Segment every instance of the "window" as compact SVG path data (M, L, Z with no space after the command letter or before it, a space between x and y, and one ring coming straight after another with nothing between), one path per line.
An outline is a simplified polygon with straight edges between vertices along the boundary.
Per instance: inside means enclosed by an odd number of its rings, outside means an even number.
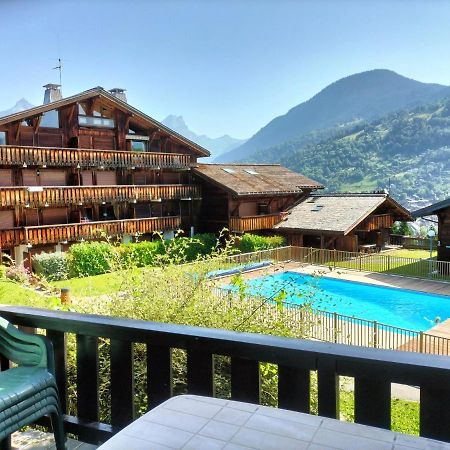
M258 203L258 215L264 215L269 214L269 205L266 203Z
M147 147L147 143L146 141L136 140L131 140L131 149L132 151L141 152L146 152L148 148Z
M250 169L244 169L244 171L251 175L258 175L258 172L254 171L256 170Z
M222 170L226 172L226 173L233 174L236 172L233 169L229 168L222 168Z
M116 127L113 119L101 117L97 117L89 116L79 115L79 125L93 127L112 128Z
M0 145L6 145L6 132L2 131L0 131Z
M43 114L40 126L42 127L55 128L59 128L59 114L57 110L52 110Z

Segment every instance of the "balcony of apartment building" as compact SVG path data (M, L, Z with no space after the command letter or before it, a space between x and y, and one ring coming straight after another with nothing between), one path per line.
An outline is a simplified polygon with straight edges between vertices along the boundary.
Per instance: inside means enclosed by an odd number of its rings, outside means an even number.
M448 448L449 444L419 440L413 437L391 432L391 384L395 383L420 387L420 436L450 442L450 367L448 357L372 348L368 348L273 336L150 322L78 313L2 306L0 315L16 325L43 330L53 344L56 363L56 378L63 410L65 431L93 444L103 442L131 424L146 411L136 411L136 385L145 386L146 407L150 412L117 436L116 444L105 448L151 448L170 443L171 448L180 448L192 438L191 448L207 448L215 442L217 448L247 444L253 448L387 448ZM339 422L340 414L339 376L353 377L354 381L354 424ZM187 355L182 364L186 373L185 392L199 397L172 398L166 407L160 404L173 397L175 383L172 356L174 349ZM279 407L258 407L261 401L261 363L271 363L277 374L272 403ZM224 381L217 374L216 358L226 358L229 365ZM134 349L138 346L140 358L144 358L146 369L136 374ZM76 337L76 353L72 350L69 367L67 355L67 338L70 334ZM100 368L108 365L108 385L101 384ZM223 381L221 395L225 400L213 399L219 379ZM76 392L75 406L69 407L68 392ZM317 392L315 409L318 415L312 416L312 391ZM109 351L100 353L100 347L109 344ZM100 412L100 401L107 412ZM2 360L2 367L7 368L7 362Z
M26 167L30 166L45 167L75 167L81 169L86 168L115 169L132 169L141 168L162 169L166 168L183 169L188 169L194 161L190 155L179 153L167 153L161 152L105 150L72 148L0 145L0 165L7 166L19 166Z
M260 202L253 202L243 203L239 205L239 208L234 211L234 215L231 216L229 222L229 227L231 231L239 233L260 230L268 230L273 228L278 223L282 221L286 213L274 210L278 208L272 208L268 202Z
M1 187L0 192L0 217L1 221L0 242L2 248L24 245L58 244L99 238L102 232L108 236L139 235L178 229L182 226L182 214L186 215L186 207L191 201L200 199L200 190L198 186L183 184L162 184L158 185L113 185L83 186L29 186ZM14 225L18 223L24 224L20 227Z

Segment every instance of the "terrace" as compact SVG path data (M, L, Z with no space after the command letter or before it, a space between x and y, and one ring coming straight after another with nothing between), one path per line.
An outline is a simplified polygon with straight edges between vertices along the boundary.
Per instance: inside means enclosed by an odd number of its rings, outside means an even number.
M181 225L181 216L169 216L167 217L155 217L147 218L91 222L54 225L32 226L0 231L0 243L3 248L19 245L33 245L55 243L72 242L82 240L98 239L101 233L105 233L109 236L119 236L152 233L156 231L172 230L179 229Z
M82 168L93 167L117 169L124 168L132 169L135 168L174 168L178 169L189 168L192 162L190 155L174 153L141 152L64 148L0 145L0 164L7 166L36 166L59 167L75 167Z
M281 213L274 213L276 214L257 215L253 216L237 217L230 217L230 227L231 231L236 232L244 232L256 230L272 229L274 226L282 220L283 214Z
M263 335L134 320L23 307L0 307L0 314L12 323L29 328L43 330L53 343L56 362L56 376L64 412L65 429L83 441L94 443L103 442L133 421L137 415L135 408L135 382L138 377L145 377L147 406L150 410L174 395L174 384L172 359L175 349L185 351L186 388L184 393L214 397L217 389L217 358L226 357L229 362L229 390L220 395L235 400L259 404L262 400L261 389L264 374L261 369L263 363L274 363L278 376L274 402L280 408L308 413L313 411L311 399L315 386L312 381L317 375L317 412L321 417L340 418L339 376L347 376L355 379L354 404L354 422L384 429L391 429L391 383L420 386L420 436L450 442L450 366L448 357L358 347ZM100 342L109 342L110 383L108 390L108 414L100 414L99 352ZM135 373L135 350L142 343L145 347L146 373ZM75 367L69 366L67 356L67 342L70 335L76 335ZM374 438L364 442L367 448L376 448L376 436L382 433L368 430ZM76 392L76 409L69 410L68 391ZM336 436L336 449L345 429L337 427L333 432ZM390 435L392 440L389 448L402 442L400 435ZM69 383L68 373L78 374L70 378L75 385ZM7 368L7 362L2 360L2 368Z
M147 201L153 201L179 199L199 199L201 195L200 187L191 185L177 185L127 185L95 186L72 186L50 187L35 187L31 188L23 187L3 187L0 191L0 207L13 207L19 205L30 207L63 206L76 204L79 205L89 205L102 202L125 201L132 203Z

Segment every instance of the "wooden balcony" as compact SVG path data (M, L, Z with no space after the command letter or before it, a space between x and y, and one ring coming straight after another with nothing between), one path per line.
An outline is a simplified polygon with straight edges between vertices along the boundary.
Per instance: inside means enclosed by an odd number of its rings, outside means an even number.
M186 373L183 392L214 397L220 382L214 362L217 355L230 357L225 376L230 384L221 382L220 394L226 398L258 404L261 400L261 385L269 380L261 367L261 363L271 363L278 376L273 401L281 408L310 413L312 409L311 390L317 391L317 412L321 417L340 418L339 376L354 377L354 421L358 423L386 429L391 429L391 383L418 386L420 390L420 407L418 413L421 436L450 442L450 368L448 357L361 347L274 336L151 322L96 315L23 307L1 306L0 315L14 324L43 330L52 342L55 353L56 378L61 400L66 431L79 436L82 440L94 443L105 440L134 420L139 412L135 410L138 377L146 377L138 384L145 385L148 409L152 409L173 395L175 373ZM137 355L134 351L138 342L140 347L139 356L145 358L147 370L135 372ZM174 370L173 349L185 350L187 358ZM77 349L68 355L67 340L68 335L76 335ZM104 398L108 398L108 415L101 411L100 394ZM68 391L76 393L76 408L68 403ZM99 374L99 366L110 367L107 380ZM107 341L111 351L100 354L100 345L104 346ZM317 374L317 383L312 386L311 373ZM78 376L67 378L77 370ZM7 367L7 361L3 361L3 367Z
M0 246L4 248L24 244L38 245L39 244L54 244L66 242L73 242L83 240L90 240L101 239L103 232L107 236L118 236L151 233L156 231L175 230L181 227L181 216L170 216L168 217L154 217L150 218L92 222L84 223L76 223L15 228L13 229L0 231Z
M11 166L36 166L59 167L75 167L86 168L93 167L117 169L118 168L176 168L180 169L189 167L191 163L191 155L171 153L143 152L136 152L104 150L40 147L12 146L0 146L0 165Z
M113 186L72 186L50 187L35 187L31 188L23 187L2 187L0 190L0 207L13 207L17 206L32 207L57 206L63 206L71 204L84 205L88 205L105 202L128 202L132 203L148 201L153 201L179 199L199 199L201 195L200 186L185 185L115 185Z
M363 231L370 231L379 230L385 228L392 228L394 221L392 214L381 214L377 215L372 215L367 218L358 226L358 230Z
M255 230L271 229L278 223L282 220L282 213L275 213L277 214L259 215L255 216L235 217L230 217L230 230L234 232L245 232Z

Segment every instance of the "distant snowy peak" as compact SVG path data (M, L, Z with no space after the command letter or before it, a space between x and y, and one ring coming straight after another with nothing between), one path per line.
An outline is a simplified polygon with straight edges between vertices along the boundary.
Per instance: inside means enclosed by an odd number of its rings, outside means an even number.
M13 107L3 111L0 111L0 117L6 116L12 114L26 110L31 108L35 106L28 102L25 98L21 98L21 99L17 101L15 105Z

